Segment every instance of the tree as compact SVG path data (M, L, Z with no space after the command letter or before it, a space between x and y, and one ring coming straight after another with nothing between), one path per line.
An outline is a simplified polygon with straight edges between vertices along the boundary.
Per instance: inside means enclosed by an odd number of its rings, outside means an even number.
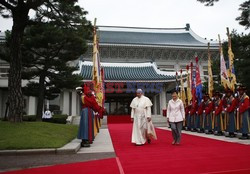
M241 16L237 17L236 20L238 20L240 25L245 26L245 29L249 29L250 27L250 0L248 0L241 4L239 10L243 11L241 12Z
M22 122L22 114L24 105L23 102L23 97L21 87L21 76L22 64L21 49L21 45L23 37L23 32L29 21L28 15L30 8L35 10L44 3L44 0L11 0L5 1L7 0L0 0L0 13L3 17L7 18L12 17L13 21L12 32L10 42L10 66L8 82L8 86L9 94L8 99L10 104L9 109L9 120L13 122Z
M42 112L44 101L44 95L49 99L56 97L55 93L59 93L62 88L71 88L79 85L80 77L71 74L76 68L68 66L68 62L77 59L81 54L85 52L87 48L86 39L89 39L92 34L92 27L89 21L86 20L85 15L88 13L79 7L80 6L75 5L76 1L65 1L61 0L61 1L50 3L45 2L46 8L42 8L37 11L35 21L38 21L40 24L35 25L27 29L27 39L25 36L24 45L24 51L28 56L24 56L28 58L26 68L27 66L29 71L24 74L28 75L28 79L39 76L39 85L37 115L37 120L40 120L42 116ZM45 90L48 85L50 90ZM55 91L53 96L50 91ZM33 71L30 71L30 66L32 67Z
M71 12L74 13L74 10L78 10L78 12L82 14L79 6L72 6L67 4L75 4L78 0L7 0L0 0L0 13L4 18L13 18L13 24L11 32L11 36L9 45L10 47L10 61L9 59L10 64L9 77L8 82L9 94L8 98L10 105L9 120L13 122L22 122L23 102L23 96L21 88L22 57L22 51L21 46L22 44L24 31L27 25L33 24L39 22L39 21L48 22L52 25L54 24L56 25L63 24L62 27L72 27L80 22L81 18L74 20L69 19ZM36 20L29 18L28 14L31 8L36 11ZM60 9L64 9L64 12L60 12ZM65 13L69 15L69 16L63 14ZM83 13L86 14L86 12Z
M246 1L240 5L240 6L239 10L242 11L240 16L235 19L240 22L238 23L243 26L245 26L245 29L249 29L250 27L250 0L248 0ZM215 2L217 2L220 0L196 0L198 1L205 4L207 6L213 6Z
M239 34L234 30L233 30L231 35L232 49L235 57L234 64L237 82L239 84L241 84L247 87L247 89L250 89L250 80L249 82L250 76L249 70L250 64L250 34ZM214 85L215 91L223 91L223 86L219 83L221 82L220 75L220 59L216 59L214 60L213 61L212 70L214 75L217 75L213 78L216 83ZM222 46L223 48L224 57L226 62L228 61L228 42L224 42Z
M75 5L76 1L59 1L54 1L53 4L45 2L45 8L39 8L31 26L26 27L24 34L22 48L23 65L22 78L31 81L23 90L25 95L38 97L37 114L37 120L41 120L44 103L44 98L52 99L58 96L62 89L71 89L77 86L81 83L81 77L71 73L77 69L68 65L69 60L70 61L76 60L80 55L86 51L87 47L86 40L92 36L92 27L90 22L86 20L85 15L88 13L77 5ZM39 82L32 80L39 78ZM49 86L49 90L45 89Z
M205 4L207 6L213 6L215 2L218 2L220 0L196 0L198 1Z

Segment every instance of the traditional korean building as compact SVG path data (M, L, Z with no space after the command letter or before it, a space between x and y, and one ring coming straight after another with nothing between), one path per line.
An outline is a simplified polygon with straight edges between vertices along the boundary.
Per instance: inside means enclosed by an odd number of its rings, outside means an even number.
M98 26L99 44L99 50L102 64L105 71L105 81L108 83L113 82L115 90L119 86L115 84L121 82L128 84L131 82L135 82L144 89L152 84L157 83L161 88L161 90L156 92L149 92L145 89L145 94L150 97L154 105L153 110L153 115L160 115L162 110L166 108L167 101L170 99L170 90L175 87L175 72L182 70L180 69L186 70L186 65L193 61L195 64L195 55L197 55L199 59L199 64L203 81L208 73L207 70L207 45L210 41L210 48L212 59L219 58L218 43L204 39L199 36L192 31L189 24L186 24L186 26L182 28L151 28L129 27L107 26ZM117 93L114 91L111 93L106 93L106 106L110 114L125 114L129 113L129 104L134 96L135 95L126 92L130 86L124 85L125 90L121 93ZM81 57L82 62L82 75L85 80L86 81L90 80L91 72L91 66L86 61L92 61L92 48L93 44L89 42L89 48L86 54ZM146 81L146 85L141 85Z
M150 98L154 104L153 109L153 115L161 115L162 109L166 108L167 102L170 98L169 91L175 87L175 72L181 69L185 70L187 64L194 60L195 55L198 55L200 69L203 80L207 73L207 45L210 41L210 48L212 59L219 59L218 43L207 40L199 36L192 31L189 24L182 28L152 28L130 27L108 26L98 26L99 49L101 60L101 65L104 69L105 75L106 100L105 104L109 114L124 115L130 112L129 104L135 95L135 88L143 88L146 96ZM65 90L56 100L50 101L50 105L57 105L60 111L65 114L72 115L80 115L80 102L79 98L74 90L69 91ZM79 70L76 72L83 76L84 82L91 82L92 70L92 51L93 43L88 42L88 51L76 61L69 64L72 66L78 66ZM6 62L0 64L0 110L1 108L0 117L4 117L4 112L7 92L6 79L4 73L8 67ZM25 97L27 105L26 110L26 114L35 114L36 100L34 97Z

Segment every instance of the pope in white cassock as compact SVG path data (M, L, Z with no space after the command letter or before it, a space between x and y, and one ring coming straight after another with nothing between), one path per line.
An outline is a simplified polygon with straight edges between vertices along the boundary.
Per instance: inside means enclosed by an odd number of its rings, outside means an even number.
M137 89L136 93L137 97L135 97L132 101L130 105L131 109L131 119L133 122L132 139L132 143L134 143L137 145L142 145L146 143L147 140L149 144L151 142L151 138L157 139L154 127L152 123L151 116L151 106L153 105L149 98L143 95L143 91L141 89Z

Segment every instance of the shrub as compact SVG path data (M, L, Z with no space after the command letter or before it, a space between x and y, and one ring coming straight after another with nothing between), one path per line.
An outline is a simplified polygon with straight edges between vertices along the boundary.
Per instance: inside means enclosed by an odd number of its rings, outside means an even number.
M32 122L36 121L36 115L24 115L23 117L23 121L27 121Z
M53 115L52 118L48 119L43 119L44 122L57 123L62 124L66 124L66 120L68 116L69 115L63 114L55 114L57 115ZM23 121L34 122L36 121L36 115L27 115L23 116Z
M51 119L43 119L43 121L53 123L66 124L66 120L68 116L69 115L64 114L60 115L59 114L57 115L53 115Z

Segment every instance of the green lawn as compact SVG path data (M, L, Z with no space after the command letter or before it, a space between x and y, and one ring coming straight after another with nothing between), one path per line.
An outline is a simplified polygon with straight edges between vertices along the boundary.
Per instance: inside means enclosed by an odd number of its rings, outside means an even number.
M4 122L0 121L0 150L15 149L28 149L51 148L57 148L61 147L75 138L77 134L78 126L74 125L58 124L43 122L32 122L14 123Z

